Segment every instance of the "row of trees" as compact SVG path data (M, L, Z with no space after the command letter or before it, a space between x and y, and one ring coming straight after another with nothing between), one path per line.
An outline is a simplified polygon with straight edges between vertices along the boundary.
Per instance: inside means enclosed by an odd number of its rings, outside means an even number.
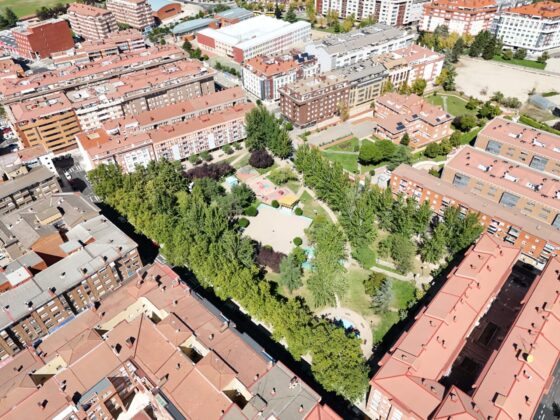
M14 27L18 21L18 18L11 8L6 8L3 14L0 14L0 30L7 29Z
M370 245L377 236L377 227L389 232L389 237L381 242L379 251L383 255L391 256L399 270L404 273L412 269L412 259L417 252L415 242L421 243L420 254L424 261L434 262L440 259L446 250L452 255L466 247L476 239L482 231L477 215L470 214L463 218L455 207L448 209L441 222L433 218L433 213L428 202L419 205L414 198L400 196L395 199L390 188L382 190L375 186L370 186L368 180L364 186L351 183L339 164L331 162L322 156L319 150L304 145L297 150L295 160L296 167L303 175L305 184L314 189L319 199L324 201L339 214L339 221L345 236L355 250ZM445 231L443 246L438 235ZM432 242L432 230L436 240Z
M246 145L249 151L253 152L259 150L268 150L275 156L282 159L289 157L293 151L293 146L286 127L282 125L281 121L279 120L262 105L259 105L247 113L245 120L246 130L247 134Z
M284 341L292 355L297 359L306 354L310 355L313 361L311 369L316 379L326 389L354 401L362 397L367 388L368 372L360 347L359 340L346 336L344 331L325 320L317 319L299 300L285 300L276 295L267 281L262 278L260 267L255 264L255 250L250 240L241 235L234 217L224 208L220 200L227 199L229 193L214 191L216 182L207 178L194 180L191 192L177 162L160 161L151 163L145 168L140 167L132 174L122 174L118 167L113 165L102 165L89 173L95 194L127 218L137 230L160 244L162 253L174 265L187 266L203 286L212 287L217 296L222 299L232 298L241 305L255 318L264 322L272 328L274 339Z
M395 145L391 140L379 140L375 142L365 141L364 140L360 148L358 158L362 164L377 164L383 162L387 165L388 169L392 170L402 163L411 163L412 157L410 150L407 146L410 141L408 134L405 135L401 141L401 145Z

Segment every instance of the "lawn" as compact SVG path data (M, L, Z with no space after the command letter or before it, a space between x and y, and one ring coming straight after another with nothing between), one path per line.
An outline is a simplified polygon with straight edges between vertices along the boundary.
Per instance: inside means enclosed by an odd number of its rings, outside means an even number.
M392 288L393 300L392 298L391 306L397 309L407 308L410 301L414 300L415 296L415 292L416 286L410 281L405 281L401 280L393 279L391 284Z
M544 70L546 66L546 63L538 63L540 62L524 59L516 59L506 60L500 55L496 55L493 59L493 61L502 62L502 63L516 65L530 68Z
M48 7L56 5L58 3L66 3L60 0L0 0L0 12L3 14L6 8L11 8L15 13L19 17L28 15L33 14L41 7Z
M322 153L325 157L334 162L338 162L346 170L353 173L358 173L358 153L348 154L337 153L335 152L323 151Z
M246 155L235 164L233 165L235 169L239 169L248 165L249 163L249 159L250 155L247 153Z
M373 342L377 343L381 342L383 338L394 324L400 321L398 313L392 311L388 311L383 313L380 318L380 322L374 327L373 334Z
M300 198L300 203L302 206L303 211L303 215L307 217L314 218L317 216L322 216L330 220L327 214L321 205L317 203L315 199L306 191L304 191Z
M331 151L354 152L359 152L359 140L356 138L352 138L348 140L334 145L327 148L326 149L327 151Z
M370 271L357 268L350 268L345 276L348 282L345 294L341 299L341 305L355 311L364 316L368 316L373 315L373 311L371 308L371 304L369 296L365 292L363 281L369 276Z
M444 108L444 96L446 99L446 111L455 116L467 114L475 115L477 111L475 110L470 110L465 107L467 101L457 96L445 94L439 94L435 96L431 95L425 98L432 104Z

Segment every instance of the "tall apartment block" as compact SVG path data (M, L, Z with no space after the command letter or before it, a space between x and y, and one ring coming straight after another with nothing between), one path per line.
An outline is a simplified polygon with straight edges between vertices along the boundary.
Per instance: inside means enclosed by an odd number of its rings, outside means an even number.
M40 166L10 180L0 182L0 214L5 214L10 213L38 199L60 191L60 188L56 176L45 167Z
M80 3L72 3L67 10L72 30L78 35L89 40L99 40L105 38L110 34L118 30L117 22L114 16L109 10Z
M468 212L473 212L479 215L479 220L487 232L502 241L515 246L521 250L523 260L541 269L549 258L558 254L560 247L560 230L547 228L538 220L526 216L515 208L507 208L485 197L461 188L433 176L424 171L402 164L392 172L389 186L395 195L404 195L415 199L420 203L427 202L436 215L442 217L448 207L456 207L464 215Z
M540 130L518 123L498 117L487 124L477 135L475 147L490 153L553 176L560 177L560 136Z
M112 12L115 17L117 22L129 25L133 28L142 30L153 25L153 21L152 10L150 4L147 0L107 0L106 5L108 11Z
M348 105L350 88L349 82L342 76L332 73L328 73L307 79L304 79L292 84L285 86L280 89L280 107L282 115L298 127L304 127L312 125L330 118L338 114L341 105Z
M345 34L336 34L315 42L316 43L306 45L305 52L316 57L320 66L321 72L326 72L339 68L346 67L361 61L371 59L373 55L378 55L401 49L409 46L413 44L415 38L414 34L408 32L402 29L396 28L383 24L376 24L363 28L354 30Z
M279 100L280 96L279 89L286 85L305 78L318 74L319 68L316 58L306 53L300 54L290 54L274 57L270 57L262 55L245 61L242 68L242 76L244 88L261 100Z
M546 418L554 394L547 396L554 388L557 380L557 366L560 354L560 337L555 332L558 310L557 291L560 260L552 258L539 276L525 272L514 266L519 250L499 243L489 236L483 235L467 253L461 263L451 272L441 288L426 307L422 308L413 323L379 362L380 367L372 379L367 409L371 417L379 419L519 419Z
M86 169L91 169L100 165L112 163L119 165L124 172L133 172L138 165L145 166L152 160L185 160L190 156L205 151L212 150L247 138L244 124L245 116L254 106L249 103L242 103L223 110L194 117L181 122L160 125L154 130L143 131L137 130L125 130L120 134L111 134L102 129L82 134L77 137L78 145L84 159Z
M70 102L62 92L51 94L15 103L6 107L8 117L24 147L31 147L41 144L46 150L57 154L76 147L75 135L81 132L80 122Z
M480 32L486 30L490 30L493 19L498 7L494 0L437 0L424 6L423 16L420 25L421 30L425 31L432 32L439 26L444 25L448 27L450 32L455 32L461 35L470 35L475 36Z
M465 147L443 168L442 180L451 183L456 187L484 197L505 207L516 210L527 216L539 221L543 224L543 229L560 229L560 179L511 160L471 147Z
M74 43L70 29L67 22L63 20L54 20L54 19L14 28L12 31L16 44L17 53L24 58L32 59L39 59L48 58L51 53L67 50L74 47Z
M504 47L514 49L512 50L525 49L531 56L537 56L543 53L560 47L560 4L548 1L536 3L502 10L496 14L492 23L492 31L503 43Z
M71 89L76 89L84 85L91 85L109 79L145 69L153 68L168 63L184 60L186 56L184 50L175 46L166 45L152 47L146 50L142 49L113 55L109 57L103 57L90 61L88 57L84 62L72 64L63 68L39 73L16 79L0 79L0 99L4 104L8 104L26 99L61 91L65 92ZM125 38L130 37L126 33Z
M344 18L352 14L356 19L361 20L372 18L377 22L391 26L402 26L412 24L421 20L423 6L430 2L426 0L316 0L315 2L317 13L323 15L327 15L329 11L335 11L339 17Z
M340 420L339 416L301 379L280 362L276 361L248 335L237 330L236 326L215 307L181 282L179 276L165 265L157 263L139 270L137 275L118 290L105 296L90 308L31 347L2 364L0 374L4 381L13 385L0 389L0 416L4 418L120 418L199 419L246 419L259 417L283 420Z

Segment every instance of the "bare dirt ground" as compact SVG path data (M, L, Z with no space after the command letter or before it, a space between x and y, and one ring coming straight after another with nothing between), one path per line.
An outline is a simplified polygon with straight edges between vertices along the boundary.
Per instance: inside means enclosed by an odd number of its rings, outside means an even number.
M464 92L468 96L472 96L487 100L495 91L500 91L507 97L516 97L523 102L527 100L529 92L534 88L538 92L544 92L558 89L560 85L560 74L554 74L526 68L520 66L504 65L498 62L463 57L457 67L457 75L456 80L457 90Z

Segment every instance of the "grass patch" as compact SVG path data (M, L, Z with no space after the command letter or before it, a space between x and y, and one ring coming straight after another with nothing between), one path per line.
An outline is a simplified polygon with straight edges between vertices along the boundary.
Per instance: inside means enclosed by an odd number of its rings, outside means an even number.
M549 126L548 125L535 120L525 115L523 115L519 118L519 122L524 124L553 134L560 135L560 130L557 130Z
M462 134L461 140L461 144L464 145L470 144L475 139L478 134L482 129L482 127L477 127L475 128L469 132Z
M358 173L358 154L344 154L333 152L323 151L322 153L325 157L333 162L338 162L344 169L353 173Z
M544 70L546 66L546 63L538 63L540 62L524 59L516 59L514 58L510 60L506 60L500 55L494 56L493 61L501 62L502 63L515 65L530 68Z
M375 263L371 265L373 266L382 269L386 271L401 275L403 275L397 271L399 270L397 270L388 266L380 264L377 262L373 262Z
M289 188L292 192L297 193L299 189L301 186L300 182L293 180L294 181L289 181L285 184L287 188Z
M363 281L369 277L369 271L355 268L348 270L345 276L347 280L347 291L341 299L341 305L353 310L362 315L368 316L373 314L371 307L370 299L365 292Z
M548 91L550 92L545 92L540 95L544 97L549 97L558 95L559 93L556 91Z
M278 166L275 161L275 163L273 165L267 168L253 168L261 175L262 175L271 171L277 168Z
M355 137L348 140L334 145L327 148L325 149L328 151L332 151L355 152L359 152L359 140Z
M364 247L356 249L352 253L352 257L358 261L363 268L369 269L375 264L376 260L376 253L369 247Z
M300 203L302 206L303 211L303 215L310 218L314 218L317 216L322 216L329 220L330 220L329 216L320 204L316 202L316 200L306 191L304 191L300 198Z
M36 10L44 6L50 7L62 2L59 0L0 0L0 11L3 15L6 9L7 8L11 8L18 17L34 14Z
M247 154L240 159L237 163L233 165L235 169L239 169L248 165L249 165L249 159L250 155L248 154Z
M465 107L468 101L457 96L446 94L440 94L436 95L430 95L425 98L430 104L444 108L444 96L446 99L446 111L453 115L453 116L457 116L467 114L474 115L478 112L475 110L470 110Z
M377 343L381 342L383 338L394 324L398 323L400 319L398 313L391 311L387 311L380 316L380 322L374 327L373 332L373 342Z
M393 299L390 305L397 309L403 309L407 308L409 303L415 298L415 292L416 288L414 284L410 281L405 281L401 280L393 279L391 284Z

